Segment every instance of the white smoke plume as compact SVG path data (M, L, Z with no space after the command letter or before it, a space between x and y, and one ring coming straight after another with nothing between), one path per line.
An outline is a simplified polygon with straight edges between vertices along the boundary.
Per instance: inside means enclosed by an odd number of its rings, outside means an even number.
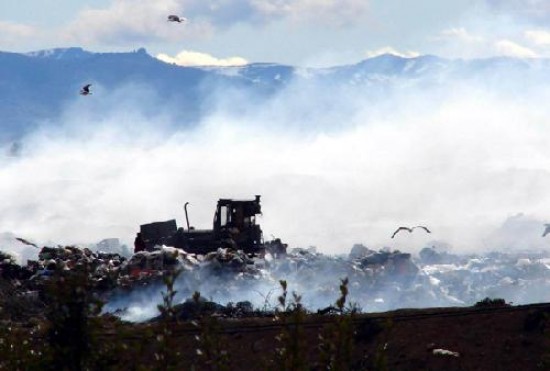
M389 237L398 225L426 224L434 231L430 238L446 241L459 250L483 248L482 239L513 214L522 213L545 222L550 216L549 174L550 146L547 80L523 79L512 72L496 91L492 85L499 76L483 75L485 81L435 76L446 84L412 84L409 80L390 82L391 92L369 91L369 85L320 85L301 80L291 84L261 106L244 92L220 89L211 95L207 113L197 125L185 129L170 105L161 103L152 87L140 87L140 93L131 94L127 86L110 93L98 86L92 99L70 102L61 123L45 125L24 139L18 156L4 156L0 161L0 193L4 201L0 207L1 228L36 240L62 243L96 242L106 237L117 237L130 246L141 223L174 218L183 226L183 204L189 200L191 223L198 228L210 228L216 200L221 197L249 198L261 194L264 214L260 221L266 237L274 235L294 246L316 245L323 253L343 253L358 241L374 247L419 248L428 240L426 236Z

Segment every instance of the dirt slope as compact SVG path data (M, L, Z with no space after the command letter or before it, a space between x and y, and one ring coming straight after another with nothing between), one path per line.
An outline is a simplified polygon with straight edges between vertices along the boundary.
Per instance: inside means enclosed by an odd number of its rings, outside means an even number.
M530 306L474 308L451 308L403 310L379 314L364 314L354 318L354 330L351 369L362 370L382 369L395 370L491 370L505 371L550 369L544 361L550 354L550 343L545 324L550 304L539 304ZM277 358L275 350L283 345L277 338L283 331L283 327L271 318L258 319L228 320L218 322L218 330L204 323L199 328L189 323L172 326L173 338L170 343L170 350L177 360L178 368L188 369L194 364L200 369L209 369L213 365L203 363L196 350L204 346L196 338L204 340L206 333L226 358L225 362L234 370L255 370L280 369L280 365L270 361ZM335 322L336 317L322 316L310 316L304 319L297 333L291 325L289 332L301 351L299 357L307 369L320 369L322 354L319 348L319 335ZM125 340L135 345L130 348L140 349L138 353L130 352L120 357L123 364L154 364L155 338L159 331L158 324L143 325L133 325L127 329L132 335Z

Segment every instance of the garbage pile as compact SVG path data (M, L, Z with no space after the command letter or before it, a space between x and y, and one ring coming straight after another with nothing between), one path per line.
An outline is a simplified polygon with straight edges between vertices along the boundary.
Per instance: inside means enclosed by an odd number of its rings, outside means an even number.
M431 291L445 297L451 302L461 305L472 305L485 298L501 298L510 303L519 304L524 304L550 301L550 255L547 251L501 252L493 252L485 254L457 255L437 251L433 248L426 248L420 251L420 257L417 263L421 270L420 275L427 278Z
M27 279L32 276L32 271L29 270L16 264L14 257L6 253L0 251L0 277L5 280Z
M545 253L527 252L490 253L482 255L457 255L429 247L414 255L394 250L385 249L376 251L365 248L354 247L348 256L332 256L321 254L312 249L291 249L284 259L275 259L268 254L262 259L250 259L230 250L221 250L206 257L197 256L194 267L183 272L178 278L175 285L177 291L176 302L183 303L197 291L210 301L220 304L242 301L248 301L256 308L269 311L277 307L281 290L280 279L288 282L289 301L294 291L301 296L301 303L311 312L331 306L339 296L340 279L347 277L349 290L348 303L364 311L372 312L406 308L444 307L449 306L471 306L486 298L503 298L507 303L522 304L550 301L550 255ZM112 308L125 308L123 319L140 321L158 315L152 305L147 311L147 300L155 296L160 303L162 287L158 286L154 290L137 292L124 296L120 296L110 304Z
M39 285L58 271L71 271L85 264L95 288L102 293L106 301L104 310L131 321L143 321L159 316L157 305L162 303L162 292L167 290L162 278L179 271L173 288L177 291L174 301L180 307L182 319L189 311L188 299L197 291L208 301L219 305L214 312L220 315L237 315L226 307L231 303L249 303L254 310L269 312L275 309L282 291L280 280L286 281L288 286L288 300L292 300L292 293L296 292L302 305L311 312L331 306L339 296L339 280L348 277L348 304L364 311L373 312L404 308L456 306L470 306L485 298L501 298L510 303L519 304L550 301L550 254L543 252L509 252L463 255L454 254L429 246L414 255L396 250L384 249L376 251L359 244L352 247L349 255L333 256L318 253L315 248L293 248L278 258L269 252L261 257L252 257L240 251L223 248L205 255L190 254L176 248L160 246L154 251L141 251L127 258L115 252L100 252L73 246L59 247L43 247L38 254L38 260L29 260L25 266L19 266L8 254L0 254L0 275L6 281L15 282L14 286L23 293L41 289Z
M340 279L347 277L349 281L349 298L355 306L367 310L384 310L402 307L400 302L408 302L412 307L419 294L418 281L422 271L413 261L411 254L387 250L375 251L366 249L362 254L348 256L330 256L319 253L313 248L303 249L291 249L283 259L275 259L270 253L262 258L251 258L241 252L228 249L222 249L204 256L193 256L195 266L190 266L190 254L181 253L187 260L186 268L178 277L175 283L176 302L185 302L196 290L204 297L219 304L243 301L250 302L255 308L267 311L273 311L279 303L277 299L281 294L280 280L285 280L288 285L288 297L290 302L294 291L301 297L301 302L308 310L313 311L331 306L340 295L339 290ZM107 310L121 314L122 318L134 321L142 321L157 315L156 306L160 301L160 292L164 289L160 284L143 290L121 291L115 292L107 306ZM156 297L158 301L152 304L151 297Z
M69 246L47 247L41 249L38 255L38 260L28 260L27 265L23 268L31 273L29 280L38 285L59 271L69 271L85 267L88 271L89 277L96 288L105 290L113 288L117 285L117 279L120 269L127 259L116 253L112 253L94 252L88 248L81 248L74 246Z

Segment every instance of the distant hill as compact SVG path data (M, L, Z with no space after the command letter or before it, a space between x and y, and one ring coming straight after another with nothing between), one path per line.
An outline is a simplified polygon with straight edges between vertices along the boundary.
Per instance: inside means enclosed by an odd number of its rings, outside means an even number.
M506 84L510 81L539 81L550 76L550 64L548 60L524 60L509 58L498 58L475 60L450 60L432 56L423 56L415 58L403 58L392 55L384 55L368 59L356 64L329 68L301 68L276 64L260 63L237 67L183 67L165 63L149 55L145 49L120 53L94 53L77 47L37 51L24 54L5 52L0 52L0 111L2 115L0 140L14 140L33 130L38 125L55 125L60 119L66 105L81 98L78 94L80 87L87 83L92 83L92 95L97 101L99 96L109 95L115 102L133 100L139 104L141 99L153 104L149 106L170 111L181 125L194 125L211 106L210 102L225 91L241 91L254 98L254 103L259 104L293 82L299 81L314 87L322 84L323 89L339 89L353 87L368 87L364 93L375 95L398 84L400 88L422 88L436 85L444 87L450 77L480 80L490 84ZM100 120L102 112L108 108L107 103L98 104L94 112ZM142 105L144 115L155 115L156 111Z

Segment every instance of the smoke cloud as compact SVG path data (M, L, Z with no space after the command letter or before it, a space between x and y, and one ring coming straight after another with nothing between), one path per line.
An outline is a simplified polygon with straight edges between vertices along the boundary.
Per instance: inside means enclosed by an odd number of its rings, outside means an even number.
M177 105L162 102L153 87L140 87L137 94L127 87L110 93L98 85L92 96L68 103L61 123L44 123L41 128L24 138L15 156L10 154L11 143L5 147L0 169L0 220L3 230L39 241L54 241L59 244L96 242L104 238L117 237L130 246L140 224L176 218L180 226L184 224L183 204L188 201L192 226L209 229L218 197L249 198L261 194L264 214L260 220L266 239L276 235L292 246L316 246L324 253L344 253L358 241L374 248L385 246L404 250L419 249L433 239L448 243L461 251L487 247L488 236L508 218L519 213L542 222L547 220L550 207L548 164L550 160L548 92L545 79L528 78L510 69L506 75L487 73L473 77L437 75L416 80L387 77L387 85L322 82L299 78L262 105L245 91L217 88L203 101L205 115L187 126L178 120ZM397 226L423 224L432 228L432 235L406 235L389 238Z

